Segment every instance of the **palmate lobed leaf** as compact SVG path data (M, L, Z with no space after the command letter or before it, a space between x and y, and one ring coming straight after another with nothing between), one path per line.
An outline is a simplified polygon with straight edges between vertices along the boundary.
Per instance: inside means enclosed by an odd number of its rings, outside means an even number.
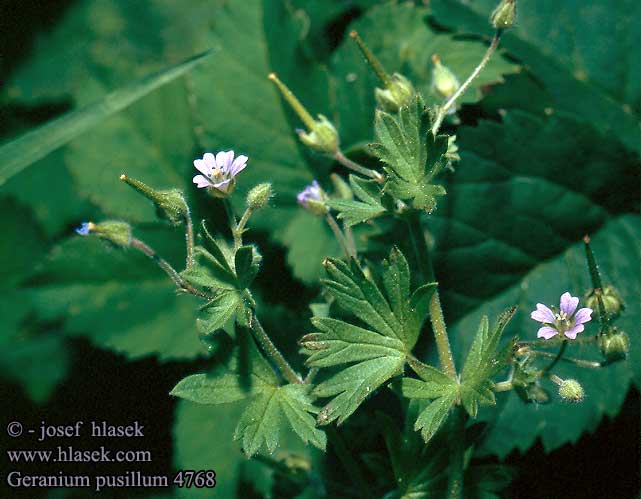
M385 263L381 278L381 286L367 277L355 262L348 264L339 260L328 259L324 264L329 278L323 282L327 291L334 297L341 308L353 314L365 324L366 328L335 319L324 317L315 317L313 323L319 331L305 336L300 341L308 357L307 364L313 367L331 367L352 363L315 387L313 393L320 397L334 397L320 412L317 419L320 424L327 424L335 420L340 424L355 411L364 400L390 378L402 372L407 356L416 342L427 311L427 304L436 285L432 283L420 287L411 294L409 267L400 250L394 249Z
M354 194L359 200L349 199L339 199L333 198L329 199L327 203L329 207L339 212L337 218L345 221L347 226L351 226L366 222L384 214L387 210L385 205L389 206L389 201L382 199L383 195L377 182L373 180L366 180L355 175L350 175L349 180L350 186Z
M536 338L536 325L528 316L538 302L553 304L565 290L579 296L590 287L581 239L586 233L591 235L607 281L622 287L632 306L629 316L620 317L620 327L627 331L635 330L632 317L637 317L638 257L638 218L627 214L638 213L639 188L637 156L628 152L613 136L601 134L590 125L567 115L538 116L522 111L508 111L500 124L481 120L475 128L463 127L457 132L463 158L447 185L449 195L443 201L443 210L431 216L430 227L438 243L435 258L435 267L447 316L454 323L449 328L458 365L462 365L483 315L497 315L516 303L520 308L508 329L527 340ZM639 381L637 350L632 341L631 361L593 372L563 368L565 375L578 378L585 387L593 387L583 404L569 406L552 403L532 410L515 397L497 394L498 409L478 412L484 420L500 414L483 450L505 456L514 448L524 451L540 436L546 450L552 450L568 442L575 442L583 432L594 429L604 414L616 415L631 380ZM533 432L522 432L525 423ZM509 205L510 215L503 213ZM567 356L583 356L578 352Z
M274 371L252 343L248 353L249 374L245 373L237 353L227 368L219 369L209 374L198 374L189 376L180 381L170 394L199 404L225 404L242 400L247 401L234 432L234 439L241 441L245 453L249 458L264 448L271 455L279 445L281 434L290 427L304 444L311 443L324 451L326 443L325 433L317 428L314 416L318 411L314 406L310 393L311 385L280 385L279 380Z
M479 405L495 405L494 384L491 378L507 365L507 361L511 352L512 344L507 344L504 348L499 348L499 343L506 326L516 312L516 307L512 307L500 315L495 326L491 330L487 316L482 317L475 339L471 346L461 373L461 401L466 410L472 417L476 417Z
M431 132L431 116L421 97L417 95L412 103L400 110L397 117L380 110L376 110L375 127L377 143L370 145L371 152L383 162L388 176L384 189L399 199L411 201L413 207L431 212L436 208L437 197L447 194L443 186L432 183L437 173L447 162L445 156L448 146L448 137L443 135L434 136Z
M479 412L479 419L490 422L490 430L481 447L481 453L497 454L502 458L516 448L525 452L540 436L545 450L550 451L568 442L576 442L583 432L594 430L605 414L613 416L619 411L631 381L639 383L640 376L641 346L632 340L629 360L601 369L581 369L562 363L555 368L561 378L575 378L585 387L587 395L582 404L562 404L557 397L552 404L540 405L535 410L523 403L515 393L498 395L498 409ZM522 339L535 339L538 326L528 315L537 302L550 303L557 301L562 291L571 290L579 295L591 286L582 242L573 245L557 257L538 265L524 277L523 283L509 288L485 303L483 312L498 312L509 303L519 302L520 308L509 328L520 333ZM613 220L592 236L591 241L605 280L616 284L628 308L614 325L628 332L638 329L639 305L638 300L641 278L637 263L641 222L638 216L629 215ZM468 314L452 326L453 349L458 352L464 351L470 338L462 332L477 323L482 312L477 310ZM595 346L587 347L570 343L567 354L570 358L579 356L592 360L600 360L600 355ZM587 325L584 335L596 334L599 324L592 322ZM533 432L522 432L524 426L537 429ZM554 385L545 385L550 391L554 393Z

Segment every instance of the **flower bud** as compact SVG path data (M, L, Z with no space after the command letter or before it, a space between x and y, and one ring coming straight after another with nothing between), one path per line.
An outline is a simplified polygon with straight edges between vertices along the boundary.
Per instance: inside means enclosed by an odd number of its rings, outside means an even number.
M350 200L353 199L353 192L351 188L347 182L339 175L335 173L330 174L330 179L332 183L336 193L340 199Z
M375 88L375 97L378 104L384 111L391 113L396 113L401 108L410 104L415 94L415 89L411 82L405 77L398 73L394 73L389 77L388 84L385 89Z
M605 310L608 316L615 317L624 309L624 304L618 292L615 287L611 285L607 285L602 290L591 290L586 296L586 305L594 310L599 310L598 295L600 294Z
M266 207L272 194L272 188L270 183L263 183L257 185L250 190L247 195L246 201L247 207L253 210L258 210Z
M516 0L501 0L500 4L495 9L491 15L491 23L495 29L507 29L512 27L515 21L516 15Z
M579 403L583 401L585 395L584 390L580 383L576 380L572 379L565 379L559 386L559 396L565 401L573 403Z
M610 363L625 359L629 351L630 344L628 334L614 330L611 334L604 334L599 339L599 346L606 360Z
M83 236L93 234L109 241L115 245L125 247L130 246L131 242L131 229L130 225L124 222L116 221L107 221L96 224L91 222L86 222L76 229L76 233Z
M301 142L310 148L316 151L331 154L335 153L338 149L339 141L338 133L332 123L324 115L318 115L319 119L314 121L314 123L310 128L309 134L303 130L297 130Z
M329 210L326 203L327 199L327 195L320 187L317 181L315 179L311 184L306 187L303 191L298 194L297 199L300 205L310 212L319 216L323 216L327 214Z
M183 222L189 211L188 207L183 194L180 190L176 189L164 190L156 190L137 180L122 174L119 178L156 204L158 216L167 218L172 225L178 225Z
M440 96L445 99L449 98L460 88L460 83L452 71L447 67L442 64L438 55L434 54L432 60L434 65L432 71L432 89Z

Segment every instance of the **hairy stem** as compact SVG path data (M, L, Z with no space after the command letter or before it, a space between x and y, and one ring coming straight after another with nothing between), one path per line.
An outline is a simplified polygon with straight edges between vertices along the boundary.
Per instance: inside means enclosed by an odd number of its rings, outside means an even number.
M304 379L304 384L311 384L318 373L319 372L319 368L311 368L308 372Z
M498 47L502 32L499 28L496 32L483 58L470 75L465 81L443 106L439 108L438 114L432 129L432 133L436 136L444 119L448 111L455 103L458 98L465 92L476 77L477 77L487 64Z
M252 213L252 209L248 206L247 208L236 226L232 228L234 238L234 242L235 250L239 248L243 245L242 236L246 225Z
M357 250L353 232L351 227L344 222L343 226L345 237L350 251L354 256L355 259L357 255Z
M333 216L329 212L326 215L326 220L329 226L337 239L343 250L348 260L352 258L356 259L356 253L352 249L349 244Z
M448 422L450 426L449 437L450 442L449 457L449 465L448 490L447 497L450 499L460 499L463 494L463 473L465 446L465 440L464 436L465 428L465 410L460 406L455 406L449 417Z
M441 365L447 375L454 379L456 378L456 370L447 332L439 296L438 290L435 290L431 298L429 304L429 313ZM418 261L419 268L425 282L434 282L435 276L428 247L423 232L420 221L420 215L418 211L413 211L410 215L409 221L410 236L416 257Z
M363 175L376 180L381 183L385 178L380 173L373 170L365 167L353 161L348 158L339 150L333 153L333 158L345 167Z
M273 362L277 367L284 378L289 382L293 384L302 384L303 380L293 369L281 353L274 344L263 328L260 322L255 314L253 314L250 323L250 327L254 337L261 347L264 352Z
M350 477L355 483L361 497L375 497L369 487L369 485L361 471L360 467L354 458L350 450L335 427L331 426L327 426L326 431L329 439L337 456Z
M236 226L236 219L233 208L229 199L230 198L223 198L223 203L228 220L229 227L233 234L234 230Z
M213 299L213 297L196 289L187 281L165 260L161 257L150 247L142 241L133 237L131 240L131 246L145 254L163 269L176 285L180 289L186 292L209 300Z
M600 362L583 360L584 359L579 359L563 357L558 360L561 361L571 363L579 367L592 368L600 368L604 365ZM535 351L531 351L532 356L533 355L551 359L557 359L558 355L546 352Z
M186 268L189 269L191 268L194 262L194 236L193 223L189 209L188 207L185 216L185 228L186 250Z
M561 346L558 353L554 357L551 363L543 370L541 374L545 375L550 372L561 359L567 347L568 342L564 341Z

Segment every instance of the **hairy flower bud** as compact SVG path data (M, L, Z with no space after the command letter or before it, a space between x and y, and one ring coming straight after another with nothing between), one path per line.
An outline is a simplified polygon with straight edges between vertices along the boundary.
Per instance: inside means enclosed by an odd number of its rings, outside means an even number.
M628 335L625 333L614 330L611 334L602 335L599 339L599 346L605 358L608 362L614 362L622 360L626 358L629 351L630 343Z
M167 218L172 225L178 225L183 222L189 211L186 201L182 192L178 189L160 190L153 189L142 182L122 174L119 178L149 199L156 205L158 216Z
M559 386L559 396L565 401L573 403L579 403L583 401L585 395L584 390L580 383L576 380L572 379L565 379Z
M405 77L398 73L394 73L389 77L388 84L385 89L375 88L375 97L378 104L384 111L391 113L396 113L401 108L410 104L415 94L415 89L411 82Z
M450 98L460 87L460 83L452 71L442 63L438 55L434 54L432 57L432 61L434 65L432 71L432 87L433 91L443 98L446 99Z
M257 185L250 190L247 195L246 201L247 207L253 210L258 210L266 207L272 194L272 188L270 183L263 183Z
M126 247L131 245L131 229L130 225L124 222L116 221L106 221L96 224L92 222L84 222L79 228L75 229L76 233L83 236L91 234L109 241L117 246Z
M587 294L585 299L587 306L595 310L599 310L598 297L600 295L606 312L609 316L614 317L618 316L620 312L624 309L624 304L618 292L615 287L611 285L607 285L601 290L592 290Z
M297 199L298 203L304 208L315 215L322 216L326 215L328 213L329 209L327 205L327 195L319 185L315 179L311 184L306 187L303 191L298 194Z
M512 27L515 21L516 15L516 0L502 0L498 6L495 9L491 15L491 24L497 29L507 29Z

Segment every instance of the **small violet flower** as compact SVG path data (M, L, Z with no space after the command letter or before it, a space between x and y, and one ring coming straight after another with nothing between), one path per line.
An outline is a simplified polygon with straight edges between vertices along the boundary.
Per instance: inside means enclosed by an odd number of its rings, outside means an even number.
M298 203L307 210L318 215L325 215L327 212L327 207L325 203L326 199L326 194L321 188L316 180L315 180L301 192L297 196Z
M75 231L78 234L84 236L89 235L90 232L95 228L95 224L91 222L83 222L80 227L76 228Z
M193 181L198 188L208 188L211 193L216 197L225 197L232 193L235 186L235 178L247 165L248 156L240 155L234 159L234 151L220 151L215 155L211 153L205 153L202 159L196 159L193 163L196 169L202 173L193 177Z
M579 301L579 297L572 297L569 292L564 292L560 299L560 310L557 314L554 306L554 311L541 303L537 303L537 309L531 313L531 318L545 325L539 329L537 336L540 338L549 339L559 334L563 334L570 339L576 339L577 334L584 330L584 323L591 321L592 308L582 308L576 311Z
M304 190L297 195L297 200L303 207L307 207L309 201L323 202L323 193L318 183L315 179L311 185L306 186Z

